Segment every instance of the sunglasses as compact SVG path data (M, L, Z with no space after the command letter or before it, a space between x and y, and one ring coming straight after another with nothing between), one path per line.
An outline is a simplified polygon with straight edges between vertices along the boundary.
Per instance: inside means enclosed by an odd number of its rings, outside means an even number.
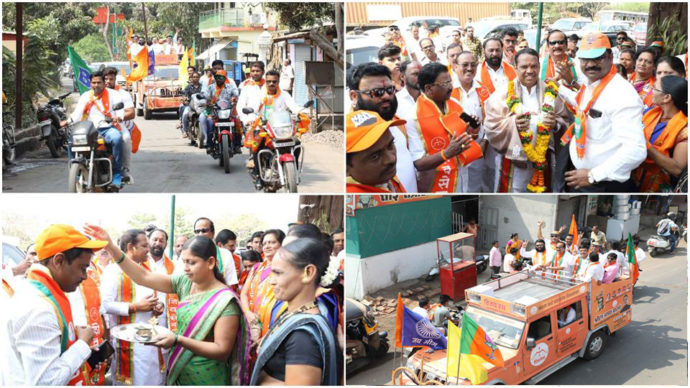
M550 41L548 42L550 46L559 45L565 45L567 42L567 40L559 40L555 41Z
M265 83L268 84L277 84L278 82L279 81L271 80L272 81L266 80Z
M355 91L358 93L367 95L372 98L377 97L375 98L380 98L387 94L391 95L395 95L396 91L396 90L395 86L387 86L389 87L370 89L369 90Z
M202 228L200 229L194 229L194 234L200 234L209 232L212 229L206 228Z

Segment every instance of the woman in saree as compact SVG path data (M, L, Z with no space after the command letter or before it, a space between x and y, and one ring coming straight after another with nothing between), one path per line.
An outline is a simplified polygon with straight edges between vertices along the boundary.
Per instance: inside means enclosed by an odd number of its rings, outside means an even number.
M652 105L652 91L655 81L655 51L649 48L645 48L637 52L635 59L635 70L630 77L630 81L641 99L646 108Z
M108 241L107 249L121 269L136 283L166 293L176 293L180 299L177 312L177 332L158 335L155 339L155 345L171 350L168 365L167 385L246 385L249 377L248 359L249 341L249 333L235 294L225 283L217 265L218 252L215 243L205 236L197 236L187 241L182 248L181 256L184 264L184 273L169 275L147 271L123 254L103 229L97 226L87 225L84 229L86 233L100 240Z
M240 297L242 310L250 326L252 342L257 343L259 339L267 333L270 325L270 318L272 310L276 300L273 292L273 288L267 280L271 272L272 261L277 251L281 246L286 234L278 229L272 229L264 232L262 239L262 248L264 255L264 261L255 265L250 272L242 289Z
M647 144L647 158L632 174L634 182L638 185L641 192L669 192L673 190L677 178L687 169L688 157L687 112L687 80L676 76L668 75L657 80L653 92L653 102L655 106L647 110L642 117Z
M328 287L336 280L339 263L337 259L331 260L328 248L321 240L310 238L300 238L285 245L277 252L272 263L272 276L269 278L276 298L287 303L287 308L278 318L259 345L257 360L253 370L250 385L337 385L339 381L339 362L342 358L342 352L338 350L335 334L327 319L320 310L316 302L317 288Z

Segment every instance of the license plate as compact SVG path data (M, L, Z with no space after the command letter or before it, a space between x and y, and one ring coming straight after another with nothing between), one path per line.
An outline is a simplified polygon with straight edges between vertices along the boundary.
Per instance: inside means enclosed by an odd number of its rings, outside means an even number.
M79 152L90 151L90 147L88 146L79 146L77 147L72 147L72 152Z
M288 141L282 142L275 141L275 146L278 147L283 147L294 146L296 143L293 141Z
M51 124L51 120L49 119L42 121L39 123L39 127L43 127L44 126L49 125Z
M215 125L218 127L230 127L234 126L234 123L228 122L225 122L221 123L216 123Z
M655 246L655 242L651 241L647 244L650 246Z

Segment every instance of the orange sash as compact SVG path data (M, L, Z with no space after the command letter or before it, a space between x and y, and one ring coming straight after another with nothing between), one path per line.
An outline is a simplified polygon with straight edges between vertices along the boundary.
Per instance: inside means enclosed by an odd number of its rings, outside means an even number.
M646 108L649 107L653 104L652 103L653 88L655 83L655 77L653 76L647 80L638 93L638 94ZM635 85L635 72L630 80L631 84Z
M61 330L61 354L71 347L77 340L75 332L70 302L64 292L50 274L47 269L32 269L27 273L27 278L30 284L37 288L42 295L53 307L55 311L57 320ZM67 385L84 385L85 381L84 369L80 368L74 374ZM84 366L88 369L88 363Z
M546 251L540 252L536 252L535 250L535 254L533 258L533 265L546 265Z
M459 116L464 111L459 104L450 99L445 102L447 114L443 114L434 101L430 100L425 94L421 94L417 101L417 107L416 112L419 125L419 130L425 141L425 147L428 155L433 155L443 151L451 141L451 137L459 135L465 132L468 126ZM448 158L436 168L436 173L430 192L454 192L458 176L458 168L482 157L481 147L473 140L470 147L457 156Z
M98 111L102 113L106 117L111 117L109 102L109 94L107 90L108 89L104 89L100 96L97 99L94 95L93 89L89 91L89 101L85 105L84 110L82 116L82 120L85 120L88 116L91 108L95 106ZM100 108L96 102L100 99L103 105L103 109Z
M440 303L436 303L436 304L431 305L428 310L428 318L431 322L432 321L434 317L435 311L437 308L441 307L441 305Z
M482 61L481 70L480 74L481 84L487 88L490 95L496 90L491 79L486 61ZM517 77L516 73L513 67L509 64L505 62L502 62L503 69L505 74L509 81L511 81Z
M392 187L393 191L388 190L384 188L377 187L363 184L356 182L349 177L348 181L346 184L346 192L349 193L406 193L406 191L396 176L394 176L389 183Z
M211 100L211 104L215 104L219 96L224 88L224 86L219 88L217 84L214 84L216 89L215 95L213 96Z
M615 66L611 66L610 72L605 77L601 79L599 83L594 89L591 99L584 109L580 110L579 106L587 86L583 84L576 96L576 107L569 106L571 111L575 112L575 121L568 129L561 138L562 145L567 145L575 135L577 156L581 159L584 157L585 151L587 114L601 93L618 72Z
M645 113L642 119L644 126L645 137L648 142L648 147L651 146L669 158L676 143L678 136L683 129L687 127L687 118L684 113L680 111L673 116L668 122L666 127L660 135L655 140L653 144L649 144L653 131L660 121L663 113L661 107L654 107ZM671 183L671 178L670 174L660 167L649 155L643 164L633 171L633 177L635 181L640 187L640 191L647 192L660 192L663 187L670 187Z
M104 333L106 329L100 312L101 301L98 284L99 284L98 274L95 267L87 270L88 274L87 279L80 284L79 290L82 296L84 303L85 312L88 326L94 329L94 337L90 346L96 346L103 342ZM88 379L88 385L104 385L106 369L106 364L104 363L97 369L92 369L91 371L83 370Z
M242 82L242 87L247 86L254 86L263 87L265 83L265 79L263 78L259 81L257 82L250 78Z
M166 297L167 315L167 319L168 329L175 333L177 332L177 309L179 302L179 298L177 294L167 294ZM166 255L163 255L164 265L167 274L172 275L175 269L174 264Z
M2 279L2 287L5 292L11 297L14 295L14 291L13 289L8 282L4 279Z

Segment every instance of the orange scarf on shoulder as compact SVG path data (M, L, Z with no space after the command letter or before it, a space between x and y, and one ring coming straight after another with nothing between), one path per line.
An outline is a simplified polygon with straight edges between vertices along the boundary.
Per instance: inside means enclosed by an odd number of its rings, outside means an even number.
M406 191L401 183L395 175L387 185L392 189L388 189L359 183L351 177L347 177L346 186L346 192L349 193L406 193Z
M96 97L94 94L93 90L89 90L89 100L86 104L84 108L82 116L82 120L85 120L88 116L91 108L95 106L98 111L102 113L106 117L111 117L109 101L109 94L107 90L108 89L104 89L100 96ZM103 106L102 110L95 101L101 100Z
M490 95L494 93L495 87L491 78L488 70L488 66L484 60L481 66L480 77L481 81L481 85L485 86L488 90ZM517 76L515 71L513 67L509 64L503 61L501 64L503 66L504 72L509 81L514 80Z

